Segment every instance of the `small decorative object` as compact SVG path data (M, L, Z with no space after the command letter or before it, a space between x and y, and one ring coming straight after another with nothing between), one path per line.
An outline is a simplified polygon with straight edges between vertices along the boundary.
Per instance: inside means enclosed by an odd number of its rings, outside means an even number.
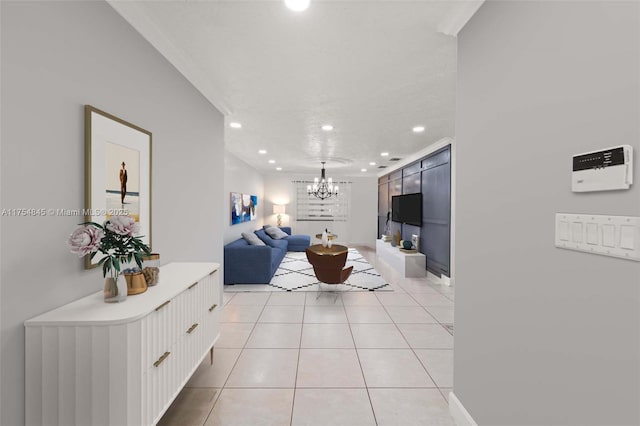
M152 254L143 257L143 267L142 272L145 278L147 286L154 286L159 283L160 261L160 255L157 253L150 253Z
M326 228L325 229L322 234L322 239L321 239L323 248L328 246L328 240L329 242L328 236L328 232Z
M412 240L411 238L412 245L414 249L419 250L419 239L420 239L419 235L416 234L412 234Z
M144 276L140 269L141 268L128 268L123 271L127 286L127 295L135 295L143 293L147 290L148 287Z
M330 248L332 247L332 238L328 238L327 241L327 247Z
M402 244L403 248L406 250L410 250L412 247L412 242L407 240L404 240Z
M398 246L400 243L401 238L401 234L399 230L398 229L394 235L392 242L392 246Z
M71 235L68 240L72 252L80 257L88 255L91 259L98 253L103 254L98 263L102 267L103 275L106 279L105 283L104 298L105 302L120 302L126 299L127 293L123 280L119 283L120 268L123 263L129 263L133 261L141 268L143 254L150 255L150 248L143 243L140 236L135 236L138 230L138 225L133 217L126 215L112 216L101 225L94 222L84 222Z

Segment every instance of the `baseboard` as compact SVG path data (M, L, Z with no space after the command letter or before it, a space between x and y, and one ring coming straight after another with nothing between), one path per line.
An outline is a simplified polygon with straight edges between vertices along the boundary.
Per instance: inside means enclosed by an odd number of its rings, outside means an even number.
M449 392L449 411L457 426L478 426L471 416L453 392Z

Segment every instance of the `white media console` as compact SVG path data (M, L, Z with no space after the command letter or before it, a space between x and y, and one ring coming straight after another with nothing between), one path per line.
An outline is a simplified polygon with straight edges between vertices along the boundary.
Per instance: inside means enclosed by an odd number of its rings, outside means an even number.
M376 242L376 255L398 272L404 277L426 277L426 256L421 253L405 253L400 251L398 247L394 247L389 243L378 239Z
M172 263L161 267L159 284L138 295L130 296L120 304L104 303L101 291L26 321L26 392L26 425L49 425L70 426L103 425L136 426L156 424L209 351L213 360L213 346L219 336L221 311L219 265L215 263Z

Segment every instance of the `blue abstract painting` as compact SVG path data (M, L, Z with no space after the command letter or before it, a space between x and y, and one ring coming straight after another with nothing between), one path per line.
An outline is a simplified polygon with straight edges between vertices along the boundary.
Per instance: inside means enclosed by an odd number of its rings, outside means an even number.
M257 219L257 214L258 196L253 195L231 192L231 201L230 205L231 209L231 224L233 225L254 220Z

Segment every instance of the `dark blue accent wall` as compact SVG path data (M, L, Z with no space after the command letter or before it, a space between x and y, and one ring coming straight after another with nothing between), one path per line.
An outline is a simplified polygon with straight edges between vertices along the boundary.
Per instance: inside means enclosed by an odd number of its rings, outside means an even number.
M421 192L423 201L421 227L389 221L392 235L399 229L403 239L409 240L414 233L420 235L420 244L419 251L426 255L426 269L437 275L450 276L450 244L451 222L451 147L449 145L423 158L400 169L379 178L378 189L378 238L384 231L387 214L391 209L391 199L393 195L407 194Z

